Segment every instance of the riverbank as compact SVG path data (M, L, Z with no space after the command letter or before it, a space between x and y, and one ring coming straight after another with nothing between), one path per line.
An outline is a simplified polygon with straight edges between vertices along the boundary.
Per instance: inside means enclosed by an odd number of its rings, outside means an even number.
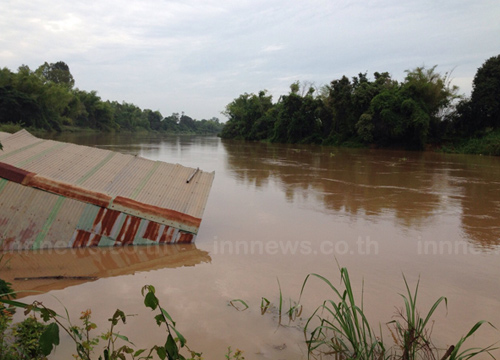
M430 151L447 153L479 155L494 156L500 156L500 130L487 132L483 137L476 137L468 139L462 139L452 140L444 144L435 144L426 146L424 151ZM199 134L195 132L171 132L148 130L140 127L137 131L123 130L113 130L108 133L137 134L158 134L181 135L218 135L216 134ZM97 134L102 133L102 130L72 126L63 126L61 133L88 134ZM371 147L360 142L350 140L341 143L331 144L325 144L324 146L340 148L369 148ZM9 123L5 124L0 124L0 132L14 133L24 128L18 124ZM35 136L44 136L57 132L36 128L29 127L25 129ZM387 148L374 145L372 148L383 149ZM268 140L262 140L262 142L271 142ZM390 147L390 149L399 149L394 147Z
M24 127L18 124L7 123L5 124L0 124L0 132L14 133L23 129L25 129L33 135L36 136L46 136L50 134L66 133L83 134L100 134L104 132L111 134L115 133L126 134L159 134L182 135L218 135L215 133L206 133L208 132L199 133L192 131L181 131L177 132L149 130L143 128L139 128L133 131L129 130L117 130L103 131L98 129L77 127L78 126L62 126L60 131L48 130L30 127Z
M57 133L56 131L30 127L24 127L18 124L10 123L2 123L0 126L0 132L13 133L25 129L33 135L37 136L47 134L53 133ZM76 127L74 126L63 126L61 132L74 133L98 133L103 132L96 129Z
M477 137L459 141L449 145L444 145L440 147L440 151L448 153L472 154L479 155L500 156L500 130L499 130L489 132L482 137Z

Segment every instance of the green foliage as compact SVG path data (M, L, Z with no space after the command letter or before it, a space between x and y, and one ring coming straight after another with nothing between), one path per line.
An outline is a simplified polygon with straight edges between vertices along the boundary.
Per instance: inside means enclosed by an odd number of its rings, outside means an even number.
M330 87L330 91L328 99L328 104L332 109L333 114L330 135L334 136L338 134L344 139L351 137L355 134L355 126L357 119L357 112L359 112L354 103L354 99L355 85L350 81L348 77L344 76L341 79L332 81Z
M477 117L477 121L480 128L485 128L489 127L497 129L500 128L500 55L498 55L488 59L478 70L473 81L473 90L471 96L471 103Z
M31 359L44 359L48 353L44 353L40 339L46 328L46 326L38 321L36 317L29 317L19 323L12 325L12 318L15 312L15 308L19 303L14 301L16 294L9 283L0 278L0 359L10 359L14 360ZM7 264L1 264L4 256L0 256L0 269Z
M278 321L278 326L287 326L287 325L283 325L283 318L288 316L288 326L302 314L302 305L295 301L290 298L288 300L288 306L283 296L280 282L277 280L278 284L279 294L277 305L274 305L271 301L264 297L261 298L260 311L262 316L267 313L272 313L277 317ZM249 307L248 303L243 300L239 299L235 299L230 301L230 305L234 307L236 310L241 311L247 310Z
M317 142L321 135L321 119L323 104L321 99L313 97L313 91L308 91L305 96L299 95L297 90L299 83L292 84L290 95L282 96L278 109L276 121L271 139L273 142L296 143L301 143L305 142L312 143Z
M45 352L42 347L44 342L41 338L46 329L46 325L42 324L34 317L29 317L21 322L16 324L13 326L12 335L15 339L11 348L15 348L17 353L18 359L45 359L50 352Z
M62 85L70 89L74 86L74 79L70 71L69 66L65 62L59 61L60 62L48 64L47 61L36 70L37 75L43 77L47 82L51 82Z
M81 127L85 127L107 131L117 128L117 124L114 122L113 115L113 109L110 103L104 102L101 100L96 91L87 92L76 89L74 93L78 95L79 101L82 105L82 111L80 112L75 120L75 124Z
M452 134L459 137L481 137L493 130L500 129L500 54L488 59L478 70L473 81L473 89L470 99L463 99L457 106L457 110L452 119L453 129Z
M437 299L426 313L422 317L417 306L417 298L419 287L419 281L413 292L404 276L406 293L401 295L404 305L397 313L394 320L387 323L395 345L389 347L385 345L381 325L377 326L380 334L376 334L363 309L363 296L358 303L355 297L352 283L347 268L341 268L341 286L335 286L326 278L318 274L312 273L308 275L303 282L298 303L290 301L289 309L286 313L292 322L301 317L302 309L299 301L307 294L306 290L307 284L316 279L326 286L327 290L331 295L318 306L308 318L303 328L307 346L309 358L321 358L373 360L448 360L463 360L488 355L493 358L491 351L495 349L491 346L484 348L464 348L465 341L470 337L484 324L494 325L484 321L477 322L465 336L460 338L456 344L446 349L438 349L432 343L431 336L432 324L431 320L438 307L442 304L447 305L447 300L444 296ZM284 303L281 288L278 280L279 294L278 306L273 306L267 298L262 297L260 307L262 315L271 310L279 313L278 321L280 326ZM247 307L247 303L242 300L237 300Z
M374 132L375 126L373 122L373 115L371 114L365 113L361 115L359 120L356 124L356 130L360 138L366 143L372 143L374 139Z
M161 121L164 119L159 111L153 111L149 109L147 109L142 112L146 115L145 116L149 127L153 130L157 131L161 129Z
M404 82L400 84L385 82L385 87L371 100L369 109L360 116L356 128L360 137L365 141L371 141L381 146L401 146L411 149L423 149L430 136L435 140L438 136L439 125L442 120L444 112L456 97L457 88L450 86L447 73L443 76L435 72L435 67L428 69L420 67L408 72Z
M343 268L341 272L342 281L345 287L343 291L338 290L329 280L318 274L310 274L305 279L301 291L301 297L310 278L317 278L326 284L328 288L335 295L335 299L324 301L309 318L304 329L305 334L311 330L307 342L309 354L326 349L327 353L334 354L340 358L379 359L385 358L386 350L382 340L377 338L364 313L362 302L360 307L356 302L347 269ZM319 320L319 324L314 327L313 320Z
M34 126L40 128L49 129L50 127L43 112L42 102L38 102L38 97L42 92L42 82L26 67L21 67L16 75L7 69L3 69L0 76L2 78L0 81L4 86L0 86L0 123L21 123L27 126Z
M135 131L139 128L150 129L150 124L148 120L149 111L152 110L147 110L144 112L138 107L136 105L124 102L120 103L116 102L111 102L113 103L108 103L112 111L116 125L116 127L122 130ZM157 121L151 115L153 122Z
M94 350L97 345L104 341L104 347L98 360L124 360L128 358L136 359L153 359L153 353L161 359L176 360L201 360L201 354L190 349L185 338L176 328L176 324L168 312L161 306L154 287L146 284L141 290L144 297L144 305L157 313L154 317L156 324L160 327L165 327L167 339L164 345L156 345L149 349L133 349L134 344L125 336L115 331L115 327L120 323L126 324L127 315L118 308L109 320L111 326L107 332L95 336L91 333L98 327L91 319L91 310L83 311L80 317L81 325L73 324L66 309L65 316L60 315L36 301L32 305L7 299L0 294L0 304L6 304L24 309L26 315L31 313L38 314L47 325L42 324L35 318L31 317L13 327L12 335L15 339L13 346L5 346L4 335L9 325L0 328L0 358L16 360L23 359L43 359L53 351L60 341L60 329L70 336L76 347L76 353L74 357L81 360L90 360L95 358ZM233 356L229 351L230 359L243 359L239 350ZM4 282L4 294L9 294L12 289ZM188 353L188 357L181 354L184 350ZM126 343L120 346L119 342ZM0 320L0 326L4 324Z
M404 310L399 311L398 319L390 322L387 324L393 324L396 335L392 332L396 344L402 352L401 358L405 360L430 359L434 359L438 358L438 350L432 344L430 337L430 332L428 325L432 316L440 304L444 302L447 308L447 298L441 297L436 300L424 317L421 317L416 305L419 283L418 281L414 292L411 291L405 277L403 275L406 289L406 295L401 294L404 301ZM490 351L495 349L491 346L484 348L474 348L462 349L464 342L478 330L480 326L486 323L493 327L493 325L485 321L478 321L471 329L466 336L462 337L456 344L449 347L445 353L440 359L444 360L447 359L453 360L464 359L469 359L483 354L487 354L493 358Z
M2 279L0 279L0 298L4 298L8 299L15 298L15 292L14 294L11 286L12 284L7 282ZM1 303L0 306L2 306ZM0 259L1 261L1 257Z
M369 109L372 99L387 88L396 83L392 81L389 74L385 72L381 74L379 72L374 73L375 81L369 81L366 73L361 73L349 80L345 75L339 80L332 81L329 88L329 95L325 100L327 105L331 110L332 120L322 122L327 126L323 131L330 137L324 143L342 145L347 141L358 136L367 143L371 143L373 140L371 124L367 123L368 117L365 116L362 123L358 125L361 118Z
M243 311L249 308L249 306L244 300L240 299L234 299L229 302L230 305L239 311Z
M262 140L268 138L273 128L273 117L269 115L273 106L272 97L266 95L266 91L260 91L258 95L245 93L226 106L226 110L222 113L227 116L229 120L226 123L221 132L221 137L226 138L250 140Z
M424 318L421 317L416 306L419 283L418 281L414 293L412 293L405 278L403 276L407 292L407 295L401 295L404 301L404 310L399 313L399 320L392 321L388 324L394 324L396 335L395 342L401 349L403 353L402 356L403 359L418 359L420 354L430 354L434 351L429 337L430 335L427 329L427 325L430 319L437 308L443 301L447 307L447 299L441 296L433 305Z
M483 155L500 156L500 129L494 131L484 131L487 133L481 137L473 137L469 139L460 141L452 145L447 145L442 147L440 151L451 153L457 153L470 154Z
M411 149L423 149L428 142L439 143L450 130L450 116L457 98L458 87L450 85L449 73L438 74L435 66L430 68L419 67L408 71L404 81L400 83L391 79L389 73L374 72L374 80L370 80L366 73L361 73L351 79L345 76L335 80L317 92L306 84L301 85L298 81L291 84L289 94L280 96L279 101L273 105L270 97L264 97L265 92L241 95L226 107L225 115L229 118L221 133L222 137L227 139L264 140L285 143L314 143L326 145L375 145L385 147L403 147Z
M245 358L246 357L242 356L243 353L244 352L238 349L233 353L231 347L228 347L227 354L226 352L225 359L230 360L244 360Z
M216 134L221 131L222 126L217 118L198 121L183 114L181 119L163 118L160 112L147 109L143 110L135 105L124 102L120 104L116 102L103 101L96 91L88 91L73 89L75 81L66 63L60 61L56 63L44 63L35 72L24 65L20 67L16 73L6 68L0 69L0 124L13 124L20 127L27 127L49 131L60 131L65 126L74 126L105 131L117 131L121 130L132 131L140 130L200 134Z
M447 350L444 355L439 356L440 351L432 345L429 326L430 321L437 308L443 303L447 306L447 301L446 297L441 297L435 302L424 316L420 315L417 307L418 283L413 293L403 275L406 290L406 294L402 295L404 307L397 315L397 319L386 324L394 326L393 338L395 342L395 347L386 349L380 328L380 335L376 336L363 310L363 298L360 306L355 300L352 284L346 268L341 268L341 281L344 285L344 289L339 289L323 276L316 274L309 274L304 281L301 290L301 298L304 293L306 285L311 278L316 278L321 280L333 294L335 298L326 300L317 308L309 318L304 329L307 339L309 355L316 353L335 355L339 359L401 359L406 360L429 359L467 359L486 354L491 355L492 347L462 349L463 345L466 339L473 335L485 321L479 321L471 329L468 334Z

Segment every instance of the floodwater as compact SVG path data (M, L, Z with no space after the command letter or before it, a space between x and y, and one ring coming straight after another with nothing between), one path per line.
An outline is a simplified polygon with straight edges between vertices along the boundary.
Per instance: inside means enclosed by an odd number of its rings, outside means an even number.
M105 331L108 319L117 307L132 316L117 329L139 348L165 343L166 335L155 323L154 314L142 304L141 287L148 284L154 285L161 304L177 322L177 329L186 337L191 348L203 352L205 359L223 359L228 346L243 350L246 359L307 359L302 328L307 318L324 299L335 299L333 292L316 279L307 284L301 302L305 306L300 319L290 323L284 315L280 326L276 309L261 316L260 304L263 296L277 306L281 289L285 308L298 299L304 279L310 273L319 273L341 287L339 267L347 267L358 301L363 294L365 313L377 332L380 326L387 346L393 345L387 323L395 319L405 291L404 275L412 289L420 281L417 304L423 316L440 296L448 297L447 309L444 304L435 312L432 336L437 347L455 344L478 320L487 320L500 329L500 158L397 151L345 149L223 141L214 137L187 136L163 137L152 135L76 136L66 135L58 140L96 146L215 172L215 179L195 245L89 250L6 254L10 260L0 271L19 290L34 289L40 293L23 293L23 301L40 300L60 313L66 307L77 324L80 312L90 308L99 330ZM487 346L500 340L500 332L484 324L466 346ZM51 359L68 359L75 350L64 334L63 342ZM250 308L240 312L228 303L234 299L244 300ZM65 275L72 279L25 280L32 276Z

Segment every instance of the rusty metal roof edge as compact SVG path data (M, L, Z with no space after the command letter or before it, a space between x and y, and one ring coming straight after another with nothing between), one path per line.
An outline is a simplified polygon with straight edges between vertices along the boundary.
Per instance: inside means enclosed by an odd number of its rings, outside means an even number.
M113 197L107 194L93 191L77 186L59 181L53 180L24 170L5 163L0 162L0 177L23 185L69 198L98 206L120 211L131 215L178 228L185 231L196 234L201 223L201 219L174 210L157 207L119 196Z

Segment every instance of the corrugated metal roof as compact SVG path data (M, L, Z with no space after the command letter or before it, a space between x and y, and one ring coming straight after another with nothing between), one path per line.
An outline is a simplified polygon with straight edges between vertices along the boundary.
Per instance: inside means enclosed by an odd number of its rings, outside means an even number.
M23 130L9 136L1 135L4 150L0 152L0 250L53 247L138 244L173 242L191 242L198 230L215 173L209 173L175 164L153 161L131 155L126 155L106 150L48 140L41 140Z
M0 142L9 137L10 136L12 135L9 133L4 132L0 132Z

